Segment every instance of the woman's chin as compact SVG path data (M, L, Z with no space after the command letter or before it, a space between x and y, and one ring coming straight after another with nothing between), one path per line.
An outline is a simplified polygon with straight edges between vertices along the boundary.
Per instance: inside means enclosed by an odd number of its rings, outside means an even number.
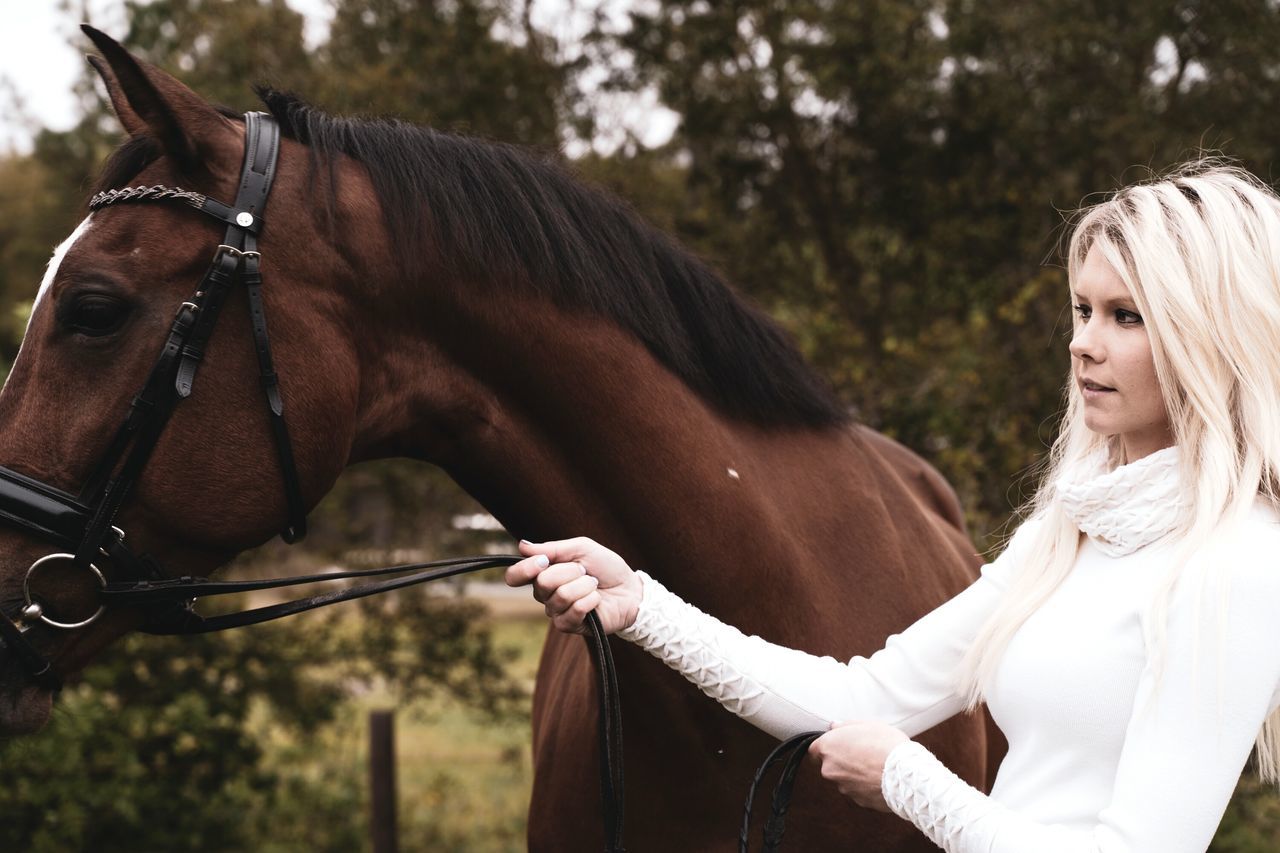
M46 725L51 715L53 697L51 691L32 685L7 685L0 692L0 735L7 736L30 734L38 731Z

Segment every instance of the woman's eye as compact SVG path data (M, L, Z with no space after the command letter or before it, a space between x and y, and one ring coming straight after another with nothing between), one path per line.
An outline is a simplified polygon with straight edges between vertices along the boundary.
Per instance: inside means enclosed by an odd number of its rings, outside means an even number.
M1141 316L1133 312L1121 309L1116 312L1117 322L1124 325L1140 324L1143 322Z
M1075 305L1074 309L1079 316L1083 319L1088 319L1091 309L1086 305Z
M71 331L90 336L103 336L115 331L121 326L129 311L129 305L124 300L103 294L87 294L76 299L65 313L62 324Z

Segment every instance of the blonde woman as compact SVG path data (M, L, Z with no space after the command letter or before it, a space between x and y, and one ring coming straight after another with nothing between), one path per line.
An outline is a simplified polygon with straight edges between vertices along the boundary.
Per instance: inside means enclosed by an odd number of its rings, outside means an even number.
M1157 181L1128 187L1078 215L1068 249L1068 273L1075 316L1066 415L1025 522L972 586L888 641L880 652L841 663L750 638L687 604L611 551L587 539L520 545L527 558L508 569L509 585L530 584L559 629L580 632L585 614L595 609L607 631L643 646L749 722L780 738L813 728L832 729L810 749L826 777L857 802L911 820L944 850L968 853L1190 853L1207 849L1255 742L1262 778L1280 783L1280 416L1280 198L1246 172L1204 160ZM989 796L967 785L911 737L985 700L1011 745Z

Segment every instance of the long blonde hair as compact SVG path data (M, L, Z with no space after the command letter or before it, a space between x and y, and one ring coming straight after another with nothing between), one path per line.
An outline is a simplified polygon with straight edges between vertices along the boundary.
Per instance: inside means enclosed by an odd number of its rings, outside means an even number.
M1122 278L1144 320L1169 421L1181 461L1182 489L1190 500L1175 529L1175 557L1149 606L1143 634L1158 675L1163 669L1171 597L1184 580L1195 582L1196 607L1203 607L1203 591L1216 579L1218 614L1222 613L1226 596L1225 578L1213 578L1212 561L1195 558L1230 538L1232 527L1243 520L1257 499L1276 504L1280 471L1280 226L1280 197L1248 172L1213 158L1186 164L1160 178L1125 188L1077 213L1066 254L1069 280L1074 283L1090 249L1097 249ZM1040 486L1021 514L1035 520L1027 550L997 610L983 626L958 668L959 689L971 710L979 704L1014 633L1070 574L1082 535L1059 501L1052 486L1064 470L1105 449L1113 463L1119 460L1118 438L1100 436L1086 428L1081 393L1069 376L1065 390L1065 414L1059 435L1042 464ZM1280 710L1266 720L1256 742L1259 773L1263 780L1280 784ZM1193 647L1199 649L1199 619Z

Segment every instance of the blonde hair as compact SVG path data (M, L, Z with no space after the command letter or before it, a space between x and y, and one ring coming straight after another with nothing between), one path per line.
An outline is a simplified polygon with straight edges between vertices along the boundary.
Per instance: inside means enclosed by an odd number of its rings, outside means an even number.
M1069 280L1074 283L1089 251L1096 248L1127 285L1146 327L1171 429L1181 460L1181 488L1191 501L1177 522L1175 557L1151 602L1143 626L1146 648L1152 651L1158 682L1163 670L1170 601L1184 579L1195 582L1195 607L1203 607L1203 593L1213 579L1218 590L1218 649L1220 655L1227 580L1199 555L1230 541L1232 528L1247 516L1256 499L1276 504L1280 472L1280 288L1280 197L1250 173L1213 158L1187 164L1160 178L1125 188L1077 214L1066 254ZM1086 428L1081 393L1069 376L1065 391L1066 412L1058 436L1042 464L1039 488L1020 514L1036 521L1016 573L999 606L979 632L958 668L959 689L970 710L979 704L1014 633L1070 574L1082 535L1057 498L1053 484L1064 471L1105 448L1113 465L1119 461L1119 438L1098 435ZM1280 714L1268 717L1256 741L1259 774L1264 781L1280 783ZM1201 646L1197 618L1193 649Z

